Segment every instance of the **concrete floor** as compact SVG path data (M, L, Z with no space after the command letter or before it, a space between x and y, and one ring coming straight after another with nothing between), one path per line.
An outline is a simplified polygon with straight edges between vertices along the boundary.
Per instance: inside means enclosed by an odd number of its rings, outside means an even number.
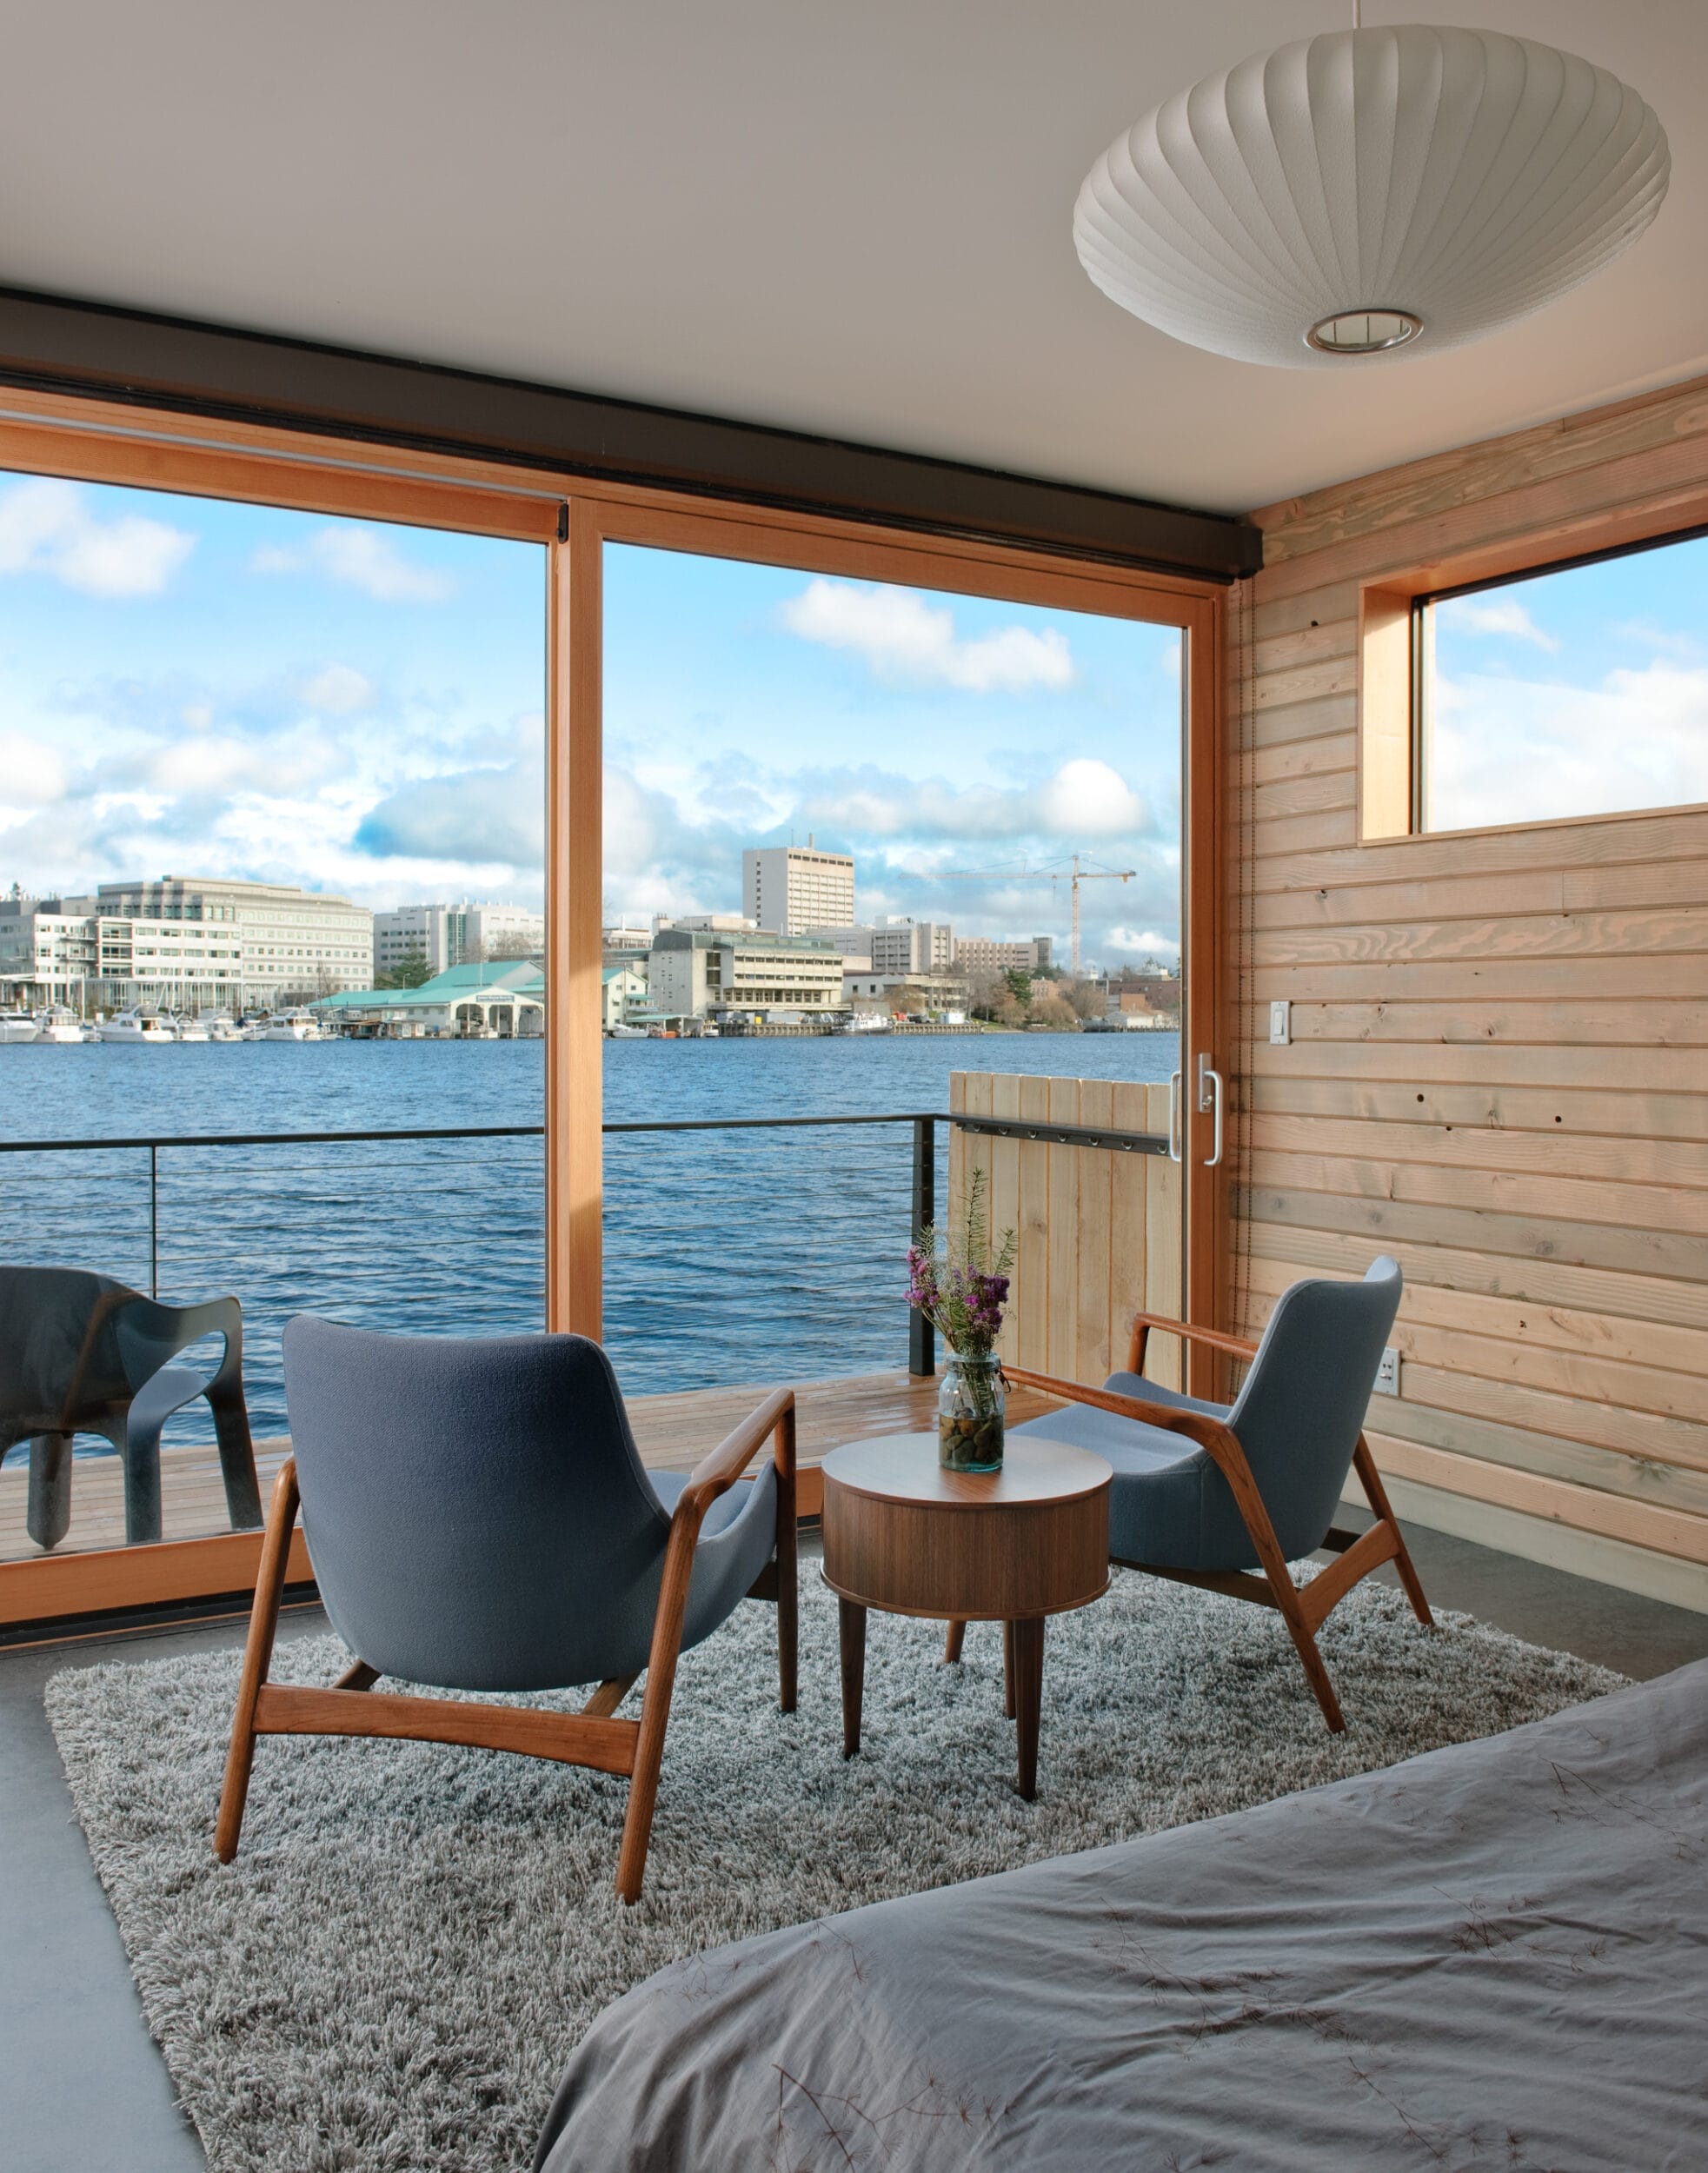
M0 1884L0 2160L17 2173L205 2173L203 2154L176 2105L165 2069L144 2025L118 1936L76 1826L42 1703L42 1685L53 1671L83 1660L159 1656L241 1643L243 1623L226 1621L185 1629L152 1631L0 1652L0 1838L5 1854ZM1642 1679L1708 1655L1708 1618L1647 1600L1428 1531L1408 1534L1431 1602L1465 1611L1535 1643L1566 1650ZM281 1638L317 1634L326 1626L318 1609L296 1610L281 1626Z

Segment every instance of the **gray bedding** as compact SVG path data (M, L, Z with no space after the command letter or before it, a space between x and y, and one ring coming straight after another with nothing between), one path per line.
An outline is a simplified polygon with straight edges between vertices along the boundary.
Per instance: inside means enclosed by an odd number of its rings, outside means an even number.
M536 2163L548 2173L950 2173L962 2168L1337 2173L1339 2169L1503 2169L1505 2173L1700 2173L1708 2164L1708 1661L1530 1726L1234 1816L770 1934L668 1968L608 2009L577 2050L555 2102Z

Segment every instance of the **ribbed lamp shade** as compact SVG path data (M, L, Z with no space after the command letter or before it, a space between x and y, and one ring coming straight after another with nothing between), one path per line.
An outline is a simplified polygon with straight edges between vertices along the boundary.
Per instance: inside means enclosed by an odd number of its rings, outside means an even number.
M1460 345L1525 316L1590 276L1648 226L1665 195L1671 163L1665 131L1644 100L1605 70L1536 42L1479 30L1405 25L1329 33L1253 57L1166 101L1114 142L1086 176L1074 213L1074 245L1089 277L1122 308L1186 342L1240 360L1293 368L1346 368L1346 356L1396 346L1415 353Z

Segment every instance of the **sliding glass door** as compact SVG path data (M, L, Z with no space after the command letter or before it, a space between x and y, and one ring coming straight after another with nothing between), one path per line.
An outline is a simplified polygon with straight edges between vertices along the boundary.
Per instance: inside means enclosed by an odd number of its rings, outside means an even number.
M1199 1111L1195 1056L1214 1072L1209 915L1195 927L1192 902L1213 890L1194 838L1213 835L1192 749L1208 741L1206 643L1213 612L1200 601L1138 581L809 535L735 534L720 521L651 522L616 509L593 523L582 549L600 554L602 867L599 904L603 1333L625 1386L683 1419L696 1392L721 1417L735 1406L707 1391L830 1382L854 1432L934 1356L907 1317L906 1249L920 1221L958 1221L975 1170L1018 1256L1005 1348L1020 1363L1088 1379L1123 1364L1133 1310L1179 1313L1193 1301L1190 1233L1196 1216L1204 1291L1212 1289L1216 1084ZM1153 1371L1179 1379L1179 1348L1160 1343Z

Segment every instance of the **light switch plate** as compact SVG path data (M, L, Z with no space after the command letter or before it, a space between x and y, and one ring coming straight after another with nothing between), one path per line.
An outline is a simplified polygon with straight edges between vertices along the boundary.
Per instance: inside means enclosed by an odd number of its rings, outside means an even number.
M1400 1353L1395 1346L1387 1346L1383 1351L1374 1384L1375 1392L1398 1397L1400 1393Z
M1269 1007L1270 1019L1269 1040L1272 1045L1291 1045L1291 1007L1290 1000L1273 1000Z

